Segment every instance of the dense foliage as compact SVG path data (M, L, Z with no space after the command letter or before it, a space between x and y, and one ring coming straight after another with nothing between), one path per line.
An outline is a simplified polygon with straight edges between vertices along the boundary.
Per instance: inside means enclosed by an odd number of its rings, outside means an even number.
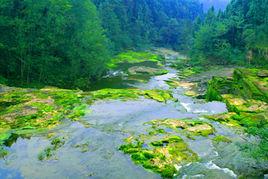
M200 1L202 4L205 12L211 8L212 6L216 9L215 10L219 11L217 10L224 10L230 1L231 0L200 0Z
M157 46L164 46L182 50L186 50L190 48L191 36L193 29L193 20L203 12L202 7L198 0L137 0L133 1L119 0L93 0L98 8L102 19L103 26L106 30L106 35L110 39L115 50L119 50L129 48L137 48L147 47L152 45Z
M92 1L86 0L62 0L58 1L52 0L43 0L36 2L28 0L0 0L0 33L2 34L0 38L0 77L1 83L6 82L5 78L17 85L33 83L55 85L63 87L75 87L86 88L103 74L110 52L118 52L126 49L133 48L147 47L152 45L167 46L174 48L189 49L190 36L193 30L192 22L198 15L202 13L202 7L197 0L188 1L186 0L172 0L168 1L160 0L151 1L147 0L132 1L114 0L96 0Z
M0 83L27 84L45 84L71 88L75 87L88 88L92 82L100 78L109 67L111 54L131 49L139 49L158 46L171 48L186 52L190 50L192 62L199 63L213 63L222 64L245 63L262 65L267 63L268 49L268 0L232 0L225 11L218 11L211 8L204 16L201 1L195 0L137 0L133 1L119 0L59 0L42 0L35 2L28 0L0 0Z
M208 11L204 20L198 19L196 22L197 30L195 34L195 38L192 50L192 57L194 61L209 63L228 64L233 63L246 64L244 63L262 65L267 64L268 52L268 0L232 0L224 12L215 13L214 8L212 8Z
M37 2L29 0L0 0L0 52L1 56L0 61L0 75L12 80L16 83L34 82L69 87L73 86L84 87L88 86L90 80L98 78L103 72L107 55L107 40L103 33L103 29L101 26L96 9L93 3L87 0L81 0L77 1L71 0L41 0Z

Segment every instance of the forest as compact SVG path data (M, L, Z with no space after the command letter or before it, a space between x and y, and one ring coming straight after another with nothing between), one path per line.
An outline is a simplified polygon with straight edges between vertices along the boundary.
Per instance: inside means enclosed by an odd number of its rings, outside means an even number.
M160 0L151 1L147 0L129 1L118 0L102 1L95 0L92 2L87 0L75 1L67 0L55 1L44 0L37 3L30 1L16 1L2 0L0 8L1 17L0 26L1 35L0 44L1 56L0 67L1 81L17 85L34 84L44 84L70 88L78 87L83 88L89 87L91 83L101 78L107 71L107 64L114 54L131 49L144 49L152 47L166 47L185 52L191 54L192 63L239 64L265 65L267 57L267 44L268 40L267 25L267 2L263 0L259 1L250 0L244 1L237 0L230 3L225 11L215 11L213 7L204 13L201 3L196 0L170 0L166 1Z
M0 178L166 178L268 178L268 0L38 0L0 0Z

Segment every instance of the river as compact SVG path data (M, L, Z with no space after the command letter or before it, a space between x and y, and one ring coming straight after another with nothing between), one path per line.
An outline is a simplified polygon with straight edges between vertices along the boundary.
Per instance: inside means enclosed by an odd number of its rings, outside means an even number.
M88 107L89 112L78 122L64 121L62 124L48 133L62 138L65 142L55 153L55 155L51 160L43 161L38 160L38 154L50 144L50 140L47 137L47 133L34 135L30 138L18 138L10 148L11 153L4 160L0 160L0 178L97 178L118 178L131 179L144 178L148 179L153 178L161 178L160 176L143 168L142 166L136 165L131 161L130 157L118 150L124 139L130 135L136 135L144 133L147 127L144 123L155 119L176 118L193 118L208 122L215 128L216 134L228 136L232 141L232 143L224 143L217 147L213 146L212 136L206 137L199 136L194 140L182 136L190 149L197 153L200 158L199 162L191 163L180 168L180 173L176 178L236 178L238 174L244 171L251 172L255 166L255 161L242 155L236 143L243 143L251 139L233 129L212 121L205 119L203 115L223 113L227 111L225 104L220 102L207 102L201 99L197 99L184 95L186 87L179 87L172 90L172 95L178 100L165 103L160 103L153 100L140 98L139 100L121 101L120 100L98 101ZM177 71L167 66L169 73L164 75L151 77L149 81L145 83L140 82L130 83L121 86L133 87L141 89L169 89L169 85L165 81L171 78L177 78Z

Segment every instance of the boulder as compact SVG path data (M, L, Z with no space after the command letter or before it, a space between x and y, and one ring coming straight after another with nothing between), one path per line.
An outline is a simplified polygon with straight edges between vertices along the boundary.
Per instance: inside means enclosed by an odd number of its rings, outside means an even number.
M128 69L128 73L131 75L139 75L143 74L154 75L159 75L166 74L168 71L164 69L153 68L144 66L134 66Z
M260 70L257 74L257 76L263 78L268 77L268 70Z

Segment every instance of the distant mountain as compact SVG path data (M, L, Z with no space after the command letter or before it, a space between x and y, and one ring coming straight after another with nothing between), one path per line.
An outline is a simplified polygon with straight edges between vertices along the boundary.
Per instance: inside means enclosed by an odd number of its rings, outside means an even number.
M210 7L214 6L215 10L217 10L217 11L221 9L222 10L224 10L230 1L231 0L201 0L199 1L203 4L204 10L205 11L207 11Z

